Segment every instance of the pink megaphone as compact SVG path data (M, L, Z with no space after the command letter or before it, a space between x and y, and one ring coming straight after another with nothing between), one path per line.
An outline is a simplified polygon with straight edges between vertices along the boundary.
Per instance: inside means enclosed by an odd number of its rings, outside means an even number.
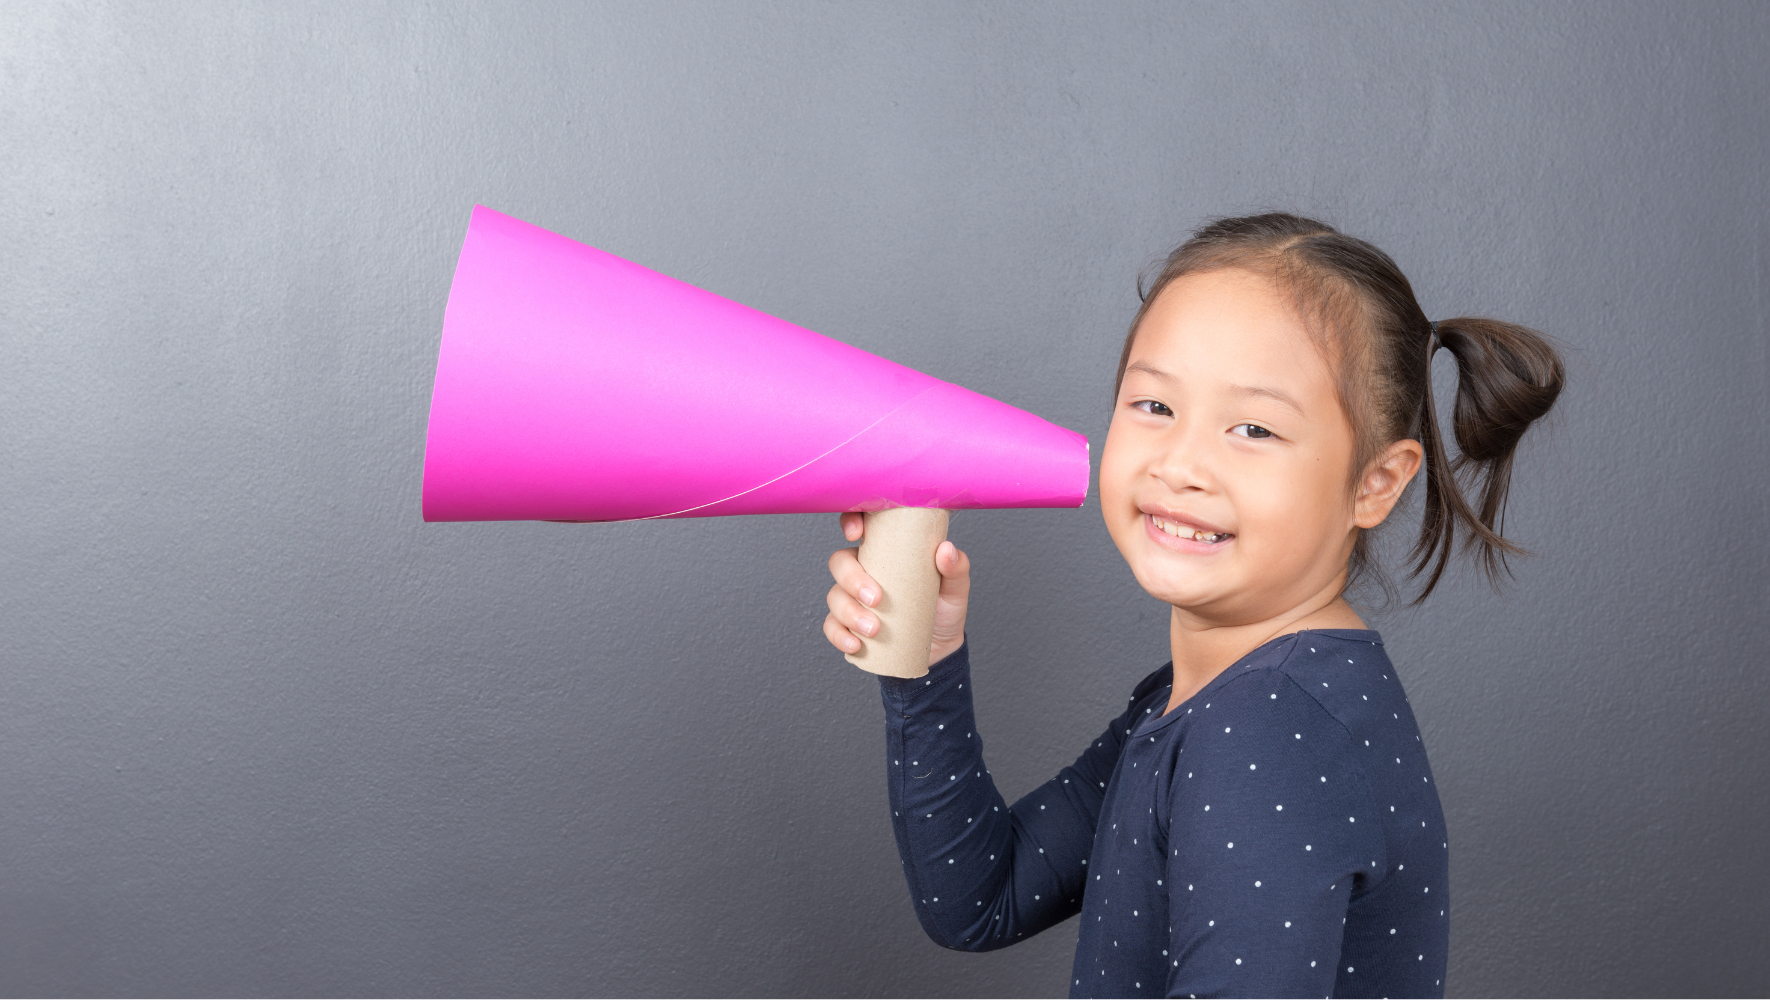
M939 511L942 538L946 508L1077 507L1085 500L1089 470L1086 438L1014 407L937 379L485 207L474 208L447 304L428 430L422 500L426 521L503 520L597 521L746 514L871 511L861 561L875 542L872 513L904 508Z

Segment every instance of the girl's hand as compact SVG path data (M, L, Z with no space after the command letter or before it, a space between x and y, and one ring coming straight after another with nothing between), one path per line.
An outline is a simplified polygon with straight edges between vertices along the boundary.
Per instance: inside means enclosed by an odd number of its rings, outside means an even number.
M883 589L862 569L855 547L835 550L828 563L835 582L827 596L829 612L823 623L824 636L843 653L858 653L865 638L878 632L878 618L868 610L879 605ZM929 656L929 666L956 651L963 644L969 585L969 558L948 539L936 548L935 564L941 578ZM850 541L860 541L864 532L864 514L846 512L840 516L844 536Z

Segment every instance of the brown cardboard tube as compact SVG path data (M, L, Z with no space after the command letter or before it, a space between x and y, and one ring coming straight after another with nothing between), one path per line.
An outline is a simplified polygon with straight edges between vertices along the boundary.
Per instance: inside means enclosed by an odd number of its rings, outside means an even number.
M845 655L848 662L875 674L904 678L920 677L928 672L935 606L941 578L934 562L935 551L946 536L950 512L944 509L901 507L866 513L863 538L857 554L861 565L882 589L882 600L872 611L881 625L873 637L860 637L863 646L859 652Z

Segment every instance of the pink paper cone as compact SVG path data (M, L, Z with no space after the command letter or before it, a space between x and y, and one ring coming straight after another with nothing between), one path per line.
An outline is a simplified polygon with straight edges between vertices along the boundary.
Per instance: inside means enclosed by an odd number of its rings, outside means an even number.
M874 510L889 507L1075 507L1084 502L1089 472L1086 438L1023 411L910 369L484 207L475 207L447 306L431 410L424 471L423 512L426 521L541 519L590 521L745 514Z

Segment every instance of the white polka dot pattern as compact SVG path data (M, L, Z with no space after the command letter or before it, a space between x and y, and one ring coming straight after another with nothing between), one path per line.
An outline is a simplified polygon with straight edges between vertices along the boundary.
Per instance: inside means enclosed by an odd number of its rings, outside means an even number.
M1016 942L1081 913L1071 990L1073 996L1346 994L1441 996L1448 939L1444 895L1448 839L1418 729L1375 632L1314 630L1274 640L1244 658L1171 713L1166 666L1139 683L1125 711L1069 768L1007 807L983 763L968 691L968 646L933 668L922 684L881 677L888 724L888 775L898 846L919 920L936 943L962 950L988 950Z

